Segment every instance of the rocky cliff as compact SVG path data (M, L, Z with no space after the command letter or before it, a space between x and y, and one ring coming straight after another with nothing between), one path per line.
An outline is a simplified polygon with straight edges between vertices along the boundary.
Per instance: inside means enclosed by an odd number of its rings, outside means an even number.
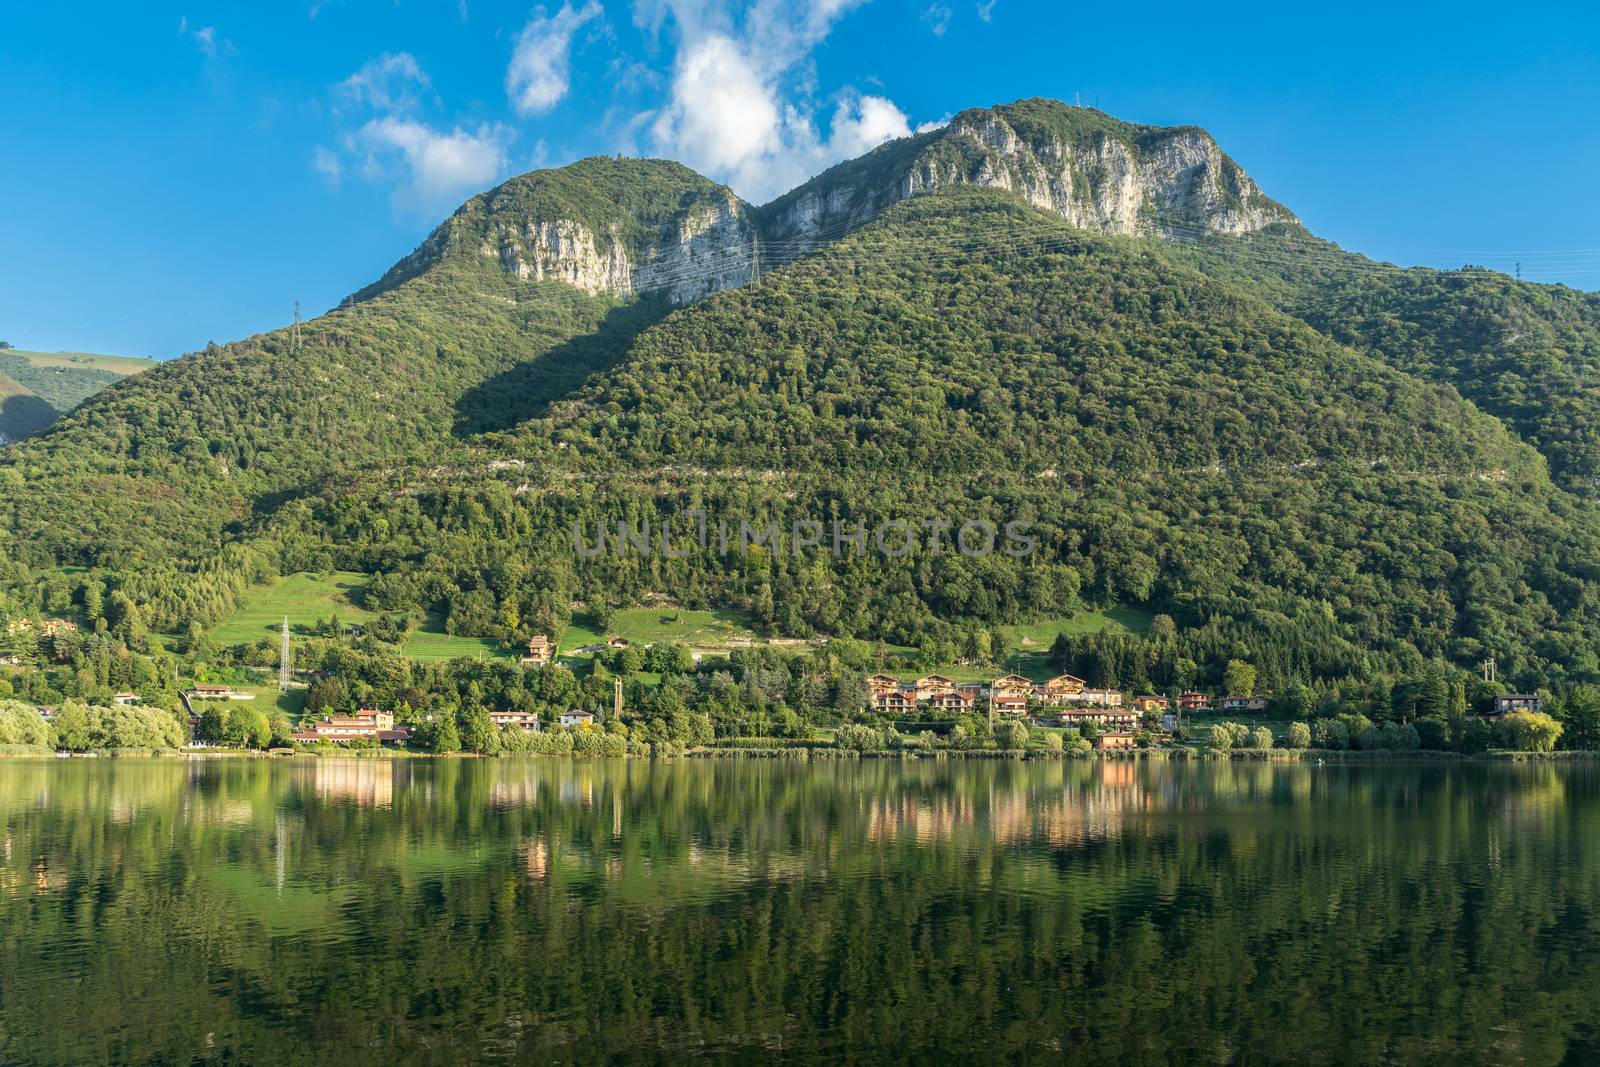
M894 204L918 195L967 185L1003 189L1084 229L1123 235L1186 236L1198 231L1240 235L1274 225L1299 226L1293 214L1270 198L1201 128L1126 124L1096 111L1042 99L964 111L942 128L886 144L861 157L841 164L760 209L752 209L729 190L673 162L595 157L557 169L520 176L470 201L356 300L385 291L452 257L490 264L521 280L560 281L588 292L627 297L657 291L680 305L750 282L766 269L784 264L870 221Z
M942 129L880 147L859 159L845 162L763 208L772 261L791 259L874 218L892 204L916 195L959 186L995 187L1015 193L1036 208L1058 214L1081 228L1112 234L1184 235L1200 230L1224 234L1249 233L1273 224L1299 225L1292 213L1263 194L1256 184L1201 128L1139 126L1120 122L1093 110L1037 100L962 112Z
M394 287L441 264L454 263L471 271L490 264L520 280L563 282L590 293L629 297L648 292L664 293L673 303L686 304L718 291L747 284L759 274L760 238L753 210L728 189L671 162L595 157L555 170L522 175L469 201L373 286L349 298L358 301Z

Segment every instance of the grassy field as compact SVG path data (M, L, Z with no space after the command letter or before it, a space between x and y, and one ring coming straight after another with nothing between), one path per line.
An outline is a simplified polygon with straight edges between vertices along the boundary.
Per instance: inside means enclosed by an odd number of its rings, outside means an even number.
M317 622L336 615L344 625L366 621L374 615L358 606L367 576L352 572L336 572L328 575L298 574L283 577L252 592L241 609L214 629L210 637L219 644L244 644L274 637L286 616L294 636L311 636ZM729 609L699 610L654 606L618 610L609 633L599 633L583 619L575 620L561 636L559 655L570 662L581 662L589 657L577 649L601 643L614 633L639 646L667 642L682 643L694 651L714 653L766 643L747 613ZM1040 681L1054 673L1046 661L1046 653L1058 633L1080 634L1112 630L1145 633L1152 617L1134 608L1089 611L1028 625L1005 627L1017 650L1006 667ZM445 634L441 616L431 612L420 629L407 640L401 652L414 660L435 662L459 658L506 659L517 655L494 640ZM920 673L913 664L915 649L892 647L889 672L909 679ZM995 673L992 667L973 668L948 665L939 671L961 682L990 680Z
M430 612L421 628L409 637L402 649L402 654L416 661L443 661L460 658L504 659L514 655L495 640L449 635L444 632L442 617Z
M211 639L219 644L245 644L276 636L286 616L294 637L312 636L317 622L336 615L344 626L372 619L374 613L357 606L368 576L353 572L336 572L326 575L301 573L278 578L271 584L253 590L242 608L211 631ZM416 660L439 661L457 658L509 658L512 654L493 640L445 635L440 616L430 613L420 630L408 638L402 653Z
M158 361L144 358L117 356L75 352L57 352L49 353L16 349L5 349L0 352L22 357L35 366L65 369L79 369L100 370L122 375L136 374L156 366Z
M210 635L213 641L222 644L245 644L276 635L287 616L292 634L309 635L318 620L337 615L342 624L359 623L371 618L373 614L358 607L355 598L365 586L366 576L350 572L336 572L325 576L302 573L279 578L271 585L252 590L245 605L231 617L216 627Z
M730 610L693 610L668 607L627 608L616 612L612 630L605 634L599 633L583 622L574 621L563 634L560 644L562 655L584 646L599 643L614 633L638 645L665 642L681 643L695 650L714 651L764 642L753 628L753 620L746 613Z

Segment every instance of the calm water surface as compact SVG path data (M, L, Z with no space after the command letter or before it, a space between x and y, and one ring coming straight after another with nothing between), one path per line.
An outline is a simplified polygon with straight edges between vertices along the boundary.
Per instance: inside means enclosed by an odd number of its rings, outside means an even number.
M793 1058L814 1061L967 1059L1152 1063L1600 1063L1600 773L1594 765L1350 766L844 761L556 762L303 760L15 761L0 763L0 1063L416 1063Z

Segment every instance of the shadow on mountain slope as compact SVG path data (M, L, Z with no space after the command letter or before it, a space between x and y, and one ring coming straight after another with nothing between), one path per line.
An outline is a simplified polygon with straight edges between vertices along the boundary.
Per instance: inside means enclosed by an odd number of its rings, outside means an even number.
M58 418L58 412L47 402L35 395L24 394L0 397L0 441L16 441L49 427Z
M510 428L543 414L550 405L575 391L591 375L607 371L622 360L639 334L665 317L674 307L660 296L647 296L609 311L598 329L557 345L535 358L493 376L469 390L456 402L453 432L461 437Z

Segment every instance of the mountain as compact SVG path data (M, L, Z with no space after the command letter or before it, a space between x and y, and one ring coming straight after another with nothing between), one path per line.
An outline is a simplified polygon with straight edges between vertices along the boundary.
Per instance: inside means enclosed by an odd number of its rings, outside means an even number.
M0 347L0 445L21 439L44 430L60 416L110 384L154 366L154 361L71 352L45 353Z
M1600 536L1588 467L1595 398L1581 387L1600 317L1591 298L1482 273L1402 272L1321 243L1199 129L1132 126L1090 110L1036 100L960 113L943 128L882 146L759 208L675 163L597 158L520 177L469 201L378 281L292 335L278 330L171 362L103 392L40 436L0 451L0 580L22 604L61 595L73 566L125 593L163 631L221 618L252 580L271 573L348 567L375 575L375 609L443 612L453 633L509 638L561 625L578 603L667 595L692 606L742 606L778 632L856 634L914 642L968 621L1017 621L1119 602L1170 614L1222 661L1240 655L1265 665L1264 682L1350 678L1490 655L1529 683L1600 676ZM794 521L1027 524L1038 549L971 557L924 539L905 554L803 554L770 544L751 555L587 556L574 550L573 531L680 522L695 512L792 531Z

